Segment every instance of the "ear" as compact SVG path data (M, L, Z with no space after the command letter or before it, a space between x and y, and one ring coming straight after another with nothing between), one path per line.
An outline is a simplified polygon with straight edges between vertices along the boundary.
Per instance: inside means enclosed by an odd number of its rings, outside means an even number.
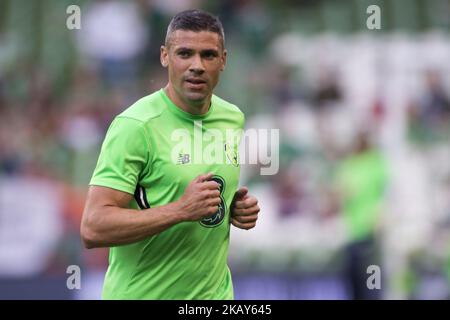
M160 60L161 64L164 68L168 67L169 62L168 55L168 50L166 46L162 45L160 49Z
M227 58L227 50L225 49L223 50L222 59L222 65L220 69L220 71L223 71L225 69Z

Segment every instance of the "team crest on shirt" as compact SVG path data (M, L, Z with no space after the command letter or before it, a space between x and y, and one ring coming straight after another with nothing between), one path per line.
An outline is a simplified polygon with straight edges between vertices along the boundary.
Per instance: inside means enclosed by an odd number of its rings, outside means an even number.
M236 167L239 166L239 161L238 154L237 145L233 145L232 147L229 143L225 143L224 146L224 150L227 158L229 162L230 163L234 166Z
M202 219L200 222L201 225L205 227L215 227L221 224L223 221L225 217L226 211L226 204L225 202L223 193L225 188L225 181L222 177L215 175L217 176L213 176L211 180L216 181L219 185L220 197L221 201L219 205L218 206L218 210L215 214L208 218Z

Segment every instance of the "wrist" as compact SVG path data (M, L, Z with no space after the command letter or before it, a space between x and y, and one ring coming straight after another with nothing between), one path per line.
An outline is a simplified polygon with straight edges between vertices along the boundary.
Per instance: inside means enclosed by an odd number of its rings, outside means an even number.
M177 221L175 222L182 222L187 221L187 217L186 219L184 211L182 208L182 204L180 200L178 200L176 201L171 203L169 206L171 206L170 210L169 210L172 214L173 218Z

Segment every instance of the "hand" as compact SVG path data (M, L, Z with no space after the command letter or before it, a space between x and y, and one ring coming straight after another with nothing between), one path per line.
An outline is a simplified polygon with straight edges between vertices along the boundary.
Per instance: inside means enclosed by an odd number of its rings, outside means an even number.
M231 210L231 222L234 226L238 228L247 230L255 227L258 216L260 209L258 205L258 201L255 197L248 194L248 189L245 187L241 187L235 194Z
M208 218L215 214L218 210L218 206L221 201L220 197L219 184L211 179L214 175L212 172L204 175L200 175L190 182L181 198L176 202L178 210L182 216L182 221L197 221L206 218Z

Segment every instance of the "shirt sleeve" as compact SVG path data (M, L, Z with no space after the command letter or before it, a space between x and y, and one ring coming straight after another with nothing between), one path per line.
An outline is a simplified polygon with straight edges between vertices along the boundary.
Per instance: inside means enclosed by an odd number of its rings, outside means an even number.
M143 127L143 123L132 118L118 117L111 124L105 137L94 173L89 184L108 187L132 194L134 194L140 175L146 167L149 159L150 146Z

